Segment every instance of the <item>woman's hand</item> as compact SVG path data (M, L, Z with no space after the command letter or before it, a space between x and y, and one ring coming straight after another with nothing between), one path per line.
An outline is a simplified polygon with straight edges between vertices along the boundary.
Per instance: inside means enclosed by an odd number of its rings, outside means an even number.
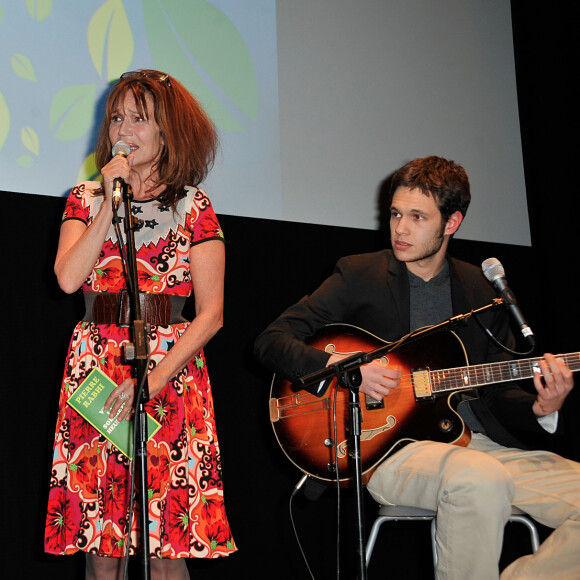
M109 419L117 418L118 422L125 419L130 420L134 410L135 397L136 391L134 379L125 379L122 383L113 390L107 399L104 406L104 410L109 412Z
M133 162L133 156L132 154L126 157L119 155L114 156L101 170L101 174L103 178L103 183L106 199L110 206L112 199L112 192L115 179L119 178L126 182L128 182L132 164Z
M116 178L120 178L126 181L129 177L133 160L132 154L125 158L118 154L102 169L103 181L103 187L105 191L105 197L96 216L89 227L78 220L67 220L61 226L57 256L55 262L55 270L61 289L68 293L75 292L89 276L93 267L97 261L113 217L112 202L112 195L113 183Z
M135 404L135 400L137 392L135 379L126 379L113 390L105 402L104 410L109 412L109 418L116 418L120 421L125 419L129 420L132 418ZM149 398L152 399L156 397L167 384L171 380L161 376L154 368L147 378L148 384Z
M148 388L150 400L151 399L155 398L165 387L171 380L173 378L171 376L167 376L161 373L159 366L156 366L148 375Z

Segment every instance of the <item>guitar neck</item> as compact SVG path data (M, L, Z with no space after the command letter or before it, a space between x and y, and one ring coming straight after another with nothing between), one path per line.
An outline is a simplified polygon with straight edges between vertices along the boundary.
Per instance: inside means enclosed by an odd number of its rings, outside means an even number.
M492 384L532 378L534 374L541 372L539 364L543 357L506 361L439 370L429 371L431 389L433 393L439 393L479 387ZM580 352L557 356L565 362L572 372L580 371Z

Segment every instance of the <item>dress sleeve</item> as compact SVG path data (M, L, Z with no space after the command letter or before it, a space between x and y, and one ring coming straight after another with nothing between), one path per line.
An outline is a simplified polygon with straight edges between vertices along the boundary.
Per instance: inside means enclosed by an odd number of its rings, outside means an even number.
M73 219L79 220L88 225L90 221L90 210L86 203L86 188L85 184L79 184L72 189L67 200L62 218L62 222Z
M224 236L221 227L213 209L212 205L205 191L198 189L192 194L193 197L189 212L187 213L185 225L190 236L190 242L192 246L205 241L216 239L223 241Z

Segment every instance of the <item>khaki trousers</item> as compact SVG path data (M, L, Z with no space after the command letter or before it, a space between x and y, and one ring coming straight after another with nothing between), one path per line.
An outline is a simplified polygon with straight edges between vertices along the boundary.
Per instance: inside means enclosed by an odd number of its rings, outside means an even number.
M520 558L508 566L501 575L501 580L580 580L580 464L545 451L525 451L500 446L481 434L474 434L468 448L427 441L411 443L381 464L369 481L368 490L378 503L414 506L436 511L438 564L436 574L437 580L493 580L499 578L498 564L502 548L504 528L513 504L539 522L555 529L536 553Z

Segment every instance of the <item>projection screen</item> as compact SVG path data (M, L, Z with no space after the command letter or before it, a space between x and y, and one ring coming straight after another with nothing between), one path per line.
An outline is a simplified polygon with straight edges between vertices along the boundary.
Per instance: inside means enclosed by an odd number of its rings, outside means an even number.
M457 0L278 0L109 0L94 2L38 0L31 2L12 2L0 8L0 159L0 190L62 196L77 182L96 175L92 153L108 87L125 70L157 68L177 77L198 97L220 130L221 154L205 187L218 213L367 229L378 228L378 191L385 178L409 159L433 154L448 157L465 166L470 176L474 201L457 237L529 246L530 238L520 138L509 1Z

